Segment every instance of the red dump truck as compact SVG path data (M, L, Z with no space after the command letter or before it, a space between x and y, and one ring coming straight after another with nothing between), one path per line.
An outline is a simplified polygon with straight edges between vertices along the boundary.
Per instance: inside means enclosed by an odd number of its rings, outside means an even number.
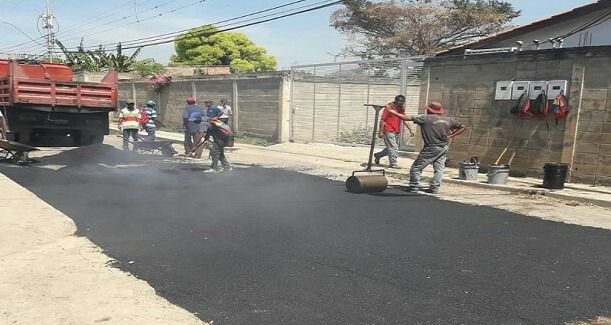
M8 128L7 136L9 140L25 143L30 143L35 139L54 139L58 137L70 137L76 145L83 145L102 142L104 135L109 134L109 112L114 111L117 105L117 72L109 71L100 83L82 83L73 81L73 71L67 66L62 64L42 63L22 63L10 60L0 60L0 109L5 117ZM48 143L54 141L42 141Z

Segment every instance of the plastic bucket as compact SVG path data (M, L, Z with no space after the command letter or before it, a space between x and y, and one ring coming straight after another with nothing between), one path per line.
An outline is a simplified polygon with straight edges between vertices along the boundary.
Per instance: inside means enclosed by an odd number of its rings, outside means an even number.
M550 189L564 189L564 185L568 172L568 165L564 164L548 163L543 166L544 172L543 187Z
M472 162L466 161L464 161L460 163L459 172L459 179L464 180L472 181L476 181L477 179L478 174L479 170L479 164Z
M507 183L508 178L510 170L509 165L490 165L488 169L488 183L491 184L503 185Z

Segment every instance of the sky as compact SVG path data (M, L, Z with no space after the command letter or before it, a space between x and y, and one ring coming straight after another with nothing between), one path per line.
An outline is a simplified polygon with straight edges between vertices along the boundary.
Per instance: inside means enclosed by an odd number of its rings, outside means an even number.
M52 12L56 18L58 31L57 38L68 46L76 46L83 35L85 45L91 46L146 37L190 28L239 16L290 2L290 0L190 0L107 0L103 1L63 0L50 0ZM346 44L344 37L329 25L330 15L341 6L332 7L237 30L247 35L258 45L266 48L268 52L277 58L279 68L287 68L295 64L331 62ZM30 41L27 36L15 29L17 27L37 41L41 35L37 29L37 21L45 6L45 0L0 0L0 32L3 40L0 46L0 53L9 51L32 53L40 53L44 51L43 47ZM514 0L509 2L522 13L512 24L519 25L593 2L594 0ZM173 43L144 48L138 57L143 58L153 57L157 62L166 64L174 52ZM307 0L298 5L313 4L322 0ZM25 42L31 42L18 48L10 48ZM338 61L345 59L337 56Z

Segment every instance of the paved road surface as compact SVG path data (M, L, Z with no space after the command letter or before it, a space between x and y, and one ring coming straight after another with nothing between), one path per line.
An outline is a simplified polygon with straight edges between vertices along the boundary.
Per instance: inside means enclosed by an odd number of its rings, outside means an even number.
M205 174L200 171L179 169L176 174L161 172L157 163L149 163L148 167L136 167L137 158L128 159L111 146L77 149L41 159L39 167L19 168L0 165L0 170L75 220L81 234L91 239L116 259L118 266L149 282L163 297L217 324L553 324L611 314L611 235L609 231L549 222L489 208L469 206L391 190L381 195L357 195L346 193L341 183L281 170L245 168L222 174Z

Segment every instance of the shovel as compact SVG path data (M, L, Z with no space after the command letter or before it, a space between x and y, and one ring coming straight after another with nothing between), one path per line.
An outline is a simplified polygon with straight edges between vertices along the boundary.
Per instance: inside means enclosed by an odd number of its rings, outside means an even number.
M172 173L176 173L177 172L176 168L183 163L189 158L193 156L202 146L210 142L202 139L202 141L195 147L184 157L180 159L176 162L174 164L171 168L167 169L161 169L162 172Z

